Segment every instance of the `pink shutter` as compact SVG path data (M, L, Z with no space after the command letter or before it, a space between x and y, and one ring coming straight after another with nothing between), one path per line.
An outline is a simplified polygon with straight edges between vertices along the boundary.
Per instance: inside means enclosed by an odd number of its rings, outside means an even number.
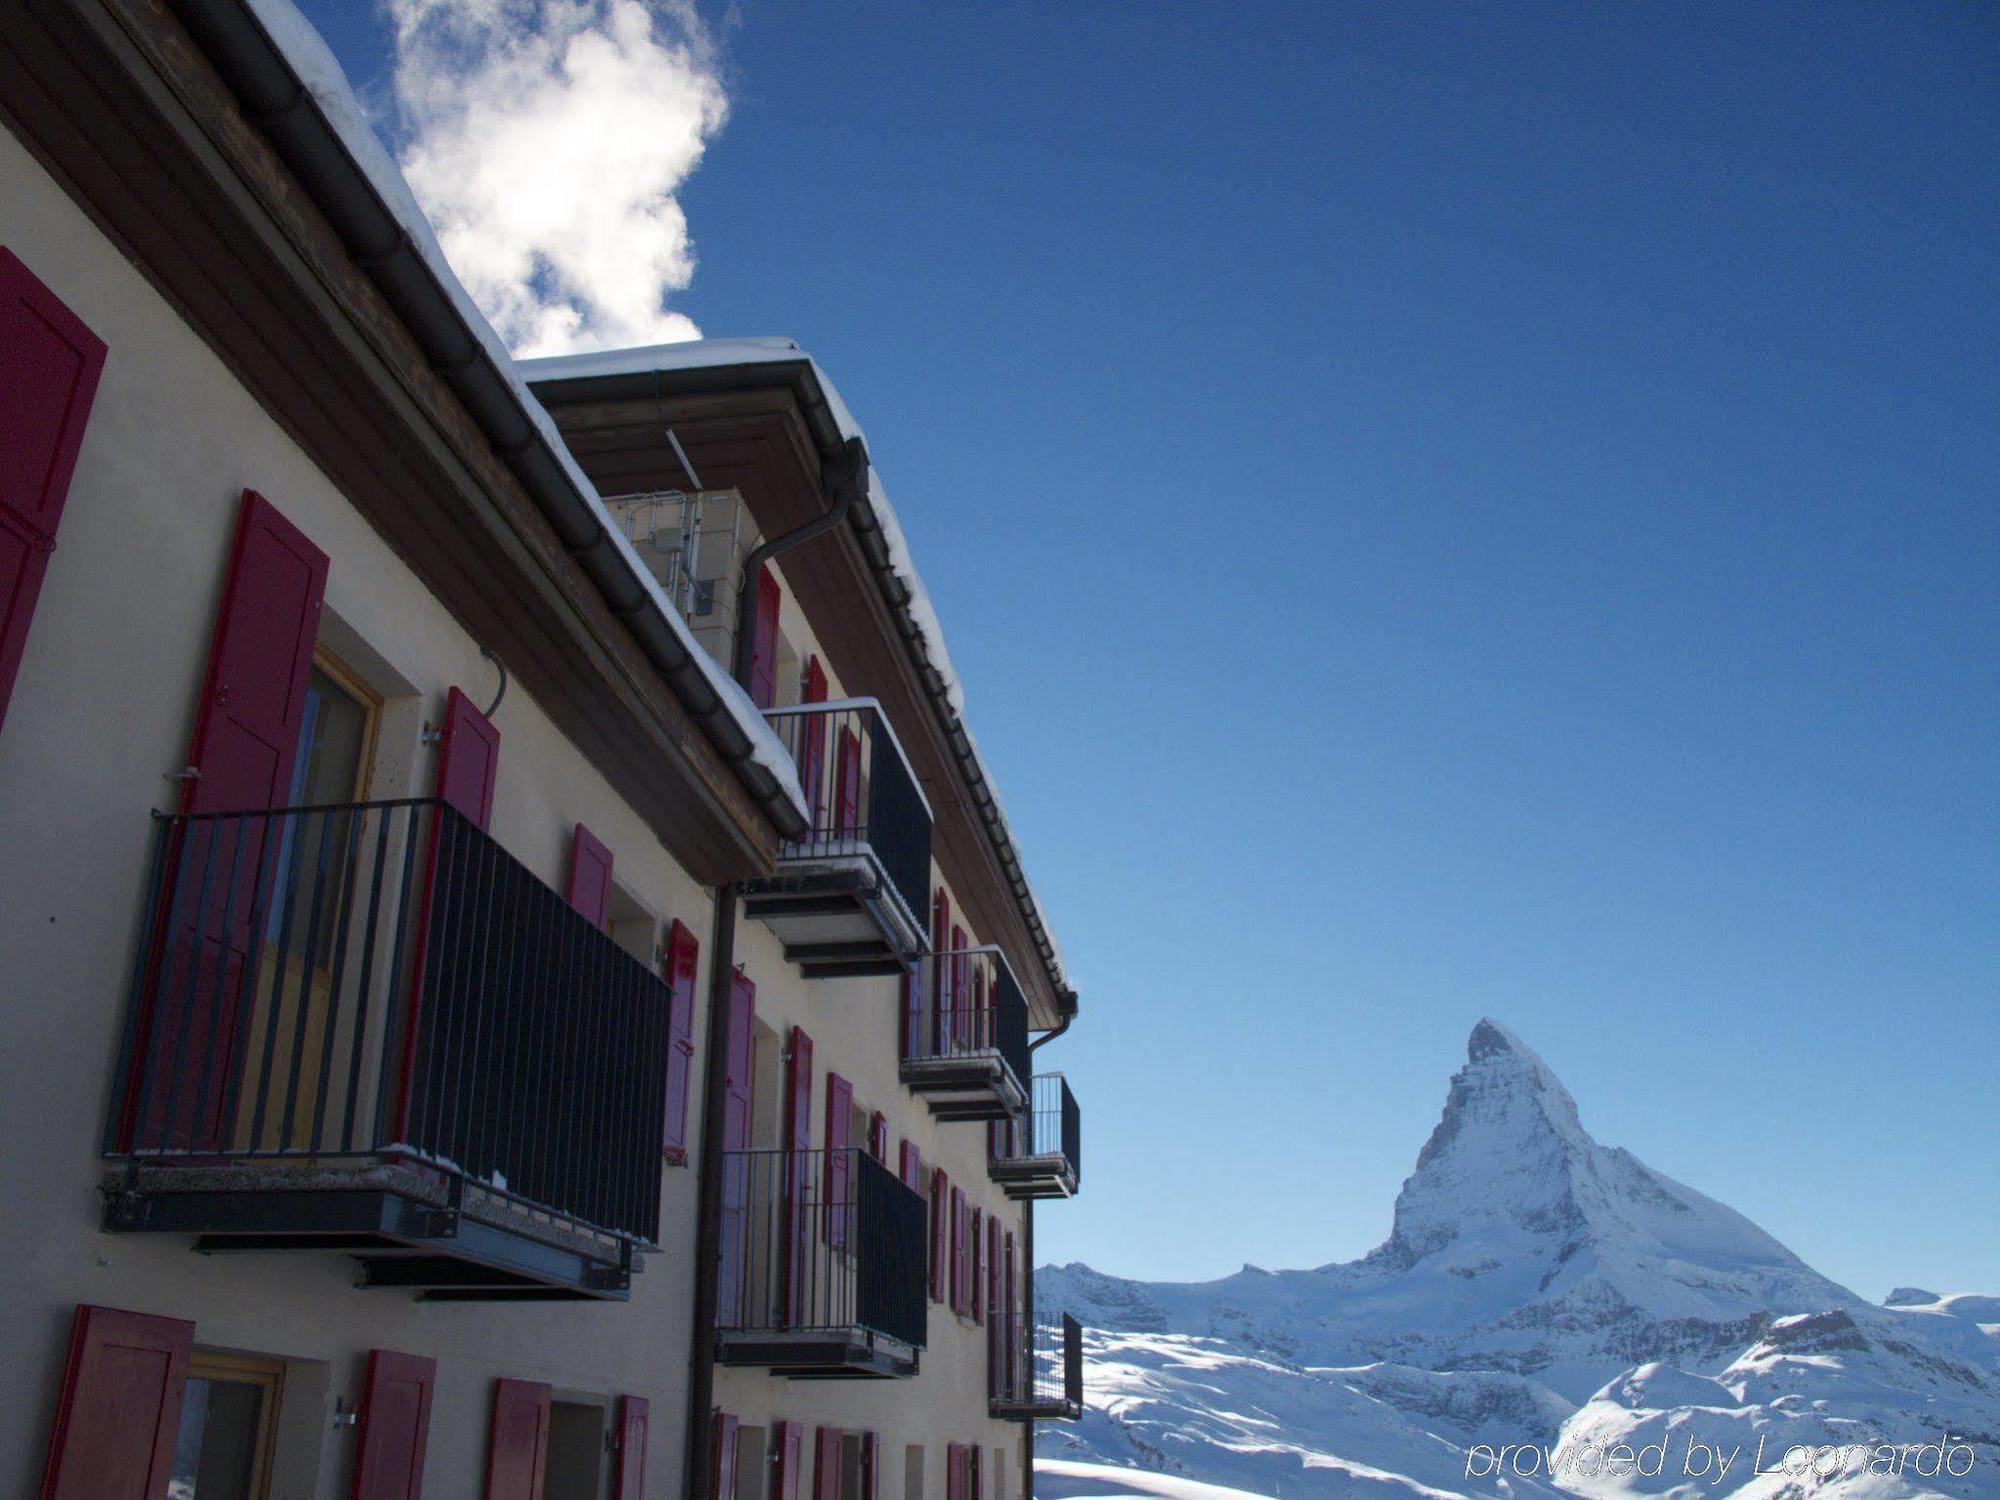
M183 812L198 814L281 808L288 802L329 559L263 497L245 490L238 515L187 762L195 774L181 782ZM213 1149L221 1144L227 1096L244 1060L237 1056L244 1003L244 975L276 878L277 848L286 830L280 821L226 820L190 824L172 851L190 881L212 861L228 873L179 897L179 915L148 959L152 1005L140 1035L148 1036L152 1054L144 1063L154 1080L144 1122L128 1106L127 1123L146 1145ZM174 1051L185 1033L190 1053L177 1070Z
M861 1467L861 1493L857 1500L878 1500L881 1462L879 1433L871 1430L862 1434Z
M801 756L800 777L812 826L819 828L824 789L826 742L828 716L824 714L800 715ZM801 688L801 701L805 703L821 703L828 700L828 681L816 654L808 658Z
M804 1326L812 1317L809 1301L814 1279L812 1275L813 1236L809 1201L814 1177L811 1153L811 1117L813 1042L801 1027L793 1026L787 1067L786 1142L790 1154L786 1162L786 1284L790 1326Z
M613 1478L612 1500L644 1500L644 1480L648 1442L649 1418L649 1399L628 1394L618 1396L616 1410L617 1448Z
M500 742L498 731L455 685L448 692L439 757L436 795L483 831L490 827Z
M983 1290L983 1242L984 1216L981 1210L974 1208L970 1214L968 1247L969 1265L967 1296L968 1309L973 1322L978 1325L984 1321Z
M852 1160L849 1151L851 1146L852 1086L838 1074L830 1072L827 1078L825 1132L825 1164L823 1193L826 1212L825 1231L828 1244L837 1249L844 1249L849 1241L849 1226L853 1208L851 1201Z
M843 726L839 731L836 756L833 817L832 826L836 837L861 837L861 782L862 748L859 737L852 728Z
M841 1429L822 1426L817 1429L813 1494L813 1500L841 1500L842 1456L843 1434Z
M194 1333L193 1323L84 1304L76 1308L38 1500L109 1500L113 1497L162 1497L167 1493Z
M1020 1368L1022 1334L1017 1276L1016 1245L1014 1233L1010 1231L1005 1235L1004 1248L1005 1261L1004 1300L1005 1341L1004 1356L1006 1385L1010 1391L1020 1392L1022 1372Z
M488 1463L483 1500L542 1500L551 1418L551 1388L547 1384L501 1377L494 1385L488 1448Z
M613 863L612 851L579 821L574 830L566 900L597 927L603 930L608 923Z
M104 343L9 251L0 246L0 397L0 724L4 719L43 579L55 546L60 520L107 351Z
M904 1184L921 1195L923 1187L923 1168L920 1150L912 1143L904 1139L900 1144L899 1175Z
M739 1154L747 1149L751 1132L754 1076L755 986L739 968L732 976L720 1147L725 1156L720 1186L721 1200L717 1314L719 1326L737 1327L742 1315L742 1302L749 1272L745 1261L750 1251L749 1223L751 1218L749 1167Z
M740 1420L732 1414L717 1409L714 1413L711 1441L711 1473L710 1500L734 1500L737 1483L737 1452Z
M933 1169L931 1179L931 1193L929 1209L930 1247L930 1296L933 1301L944 1302L948 1260L948 1217L951 1191L948 1175L941 1169Z
M935 1056L946 1050L949 1000L949 960L947 956L950 946L950 898L941 886L935 893L933 902L931 944L931 992L928 998L933 1012L927 1019L927 1035L925 1039L924 1055Z
M968 991L969 967L965 952L967 937L964 929L954 924L950 934L949 999L941 1027L947 1052L962 1051L971 1042L971 1022Z
M775 1423L771 1442L774 1473L771 1494L773 1500L801 1500L803 1464L803 1427L795 1421L782 1420Z
M750 657L750 695L758 709L770 709L776 705L776 672L778 648L778 627L782 588L768 565L760 566L756 582L757 594Z
M436 1367L433 1359L377 1349L369 1352L360 1409L351 1500L420 1500Z
M951 1307L955 1314L962 1315L966 1312L966 1290L968 1205L963 1189L953 1188L951 1199L950 1249L951 1253L950 1279Z
M670 925L665 972L669 987L669 1039L662 1147L666 1160L679 1166L687 1161L687 1121L694 1049L693 1036L699 944L692 932L676 918Z
M989 1214L987 1221L986 1251L987 1267L986 1285L982 1292L987 1308L988 1342L988 1373L989 1389L996 1398L1007 1395L1004 1385L1004 1369L1005 1323L1001 1300L1002 1264L999 1217Z
M946 1500L970 1500L965 1491L966 1466L964 1446L957 1443L949 1443L947 1449Z

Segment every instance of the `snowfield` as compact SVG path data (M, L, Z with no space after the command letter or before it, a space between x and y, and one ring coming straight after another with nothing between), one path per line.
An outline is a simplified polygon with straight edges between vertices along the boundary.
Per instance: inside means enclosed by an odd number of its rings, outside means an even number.
M1397 1199L1390 1237L1362 1260L1301 1271L1245 1270L1212 1283L1127 1282L1076 1264L1037 1271L1037 1307L1085 1322L1086 1410L1082 1421L1039 1430L1037 1488L1046 1496L1137 1494L1195 1498L1187 1483L1265 1496L1434 1495L1738 1496L1745 1500L2000 1496L2000 1297L1898 1288L1886 1306L1867 1303L1814 1271L1743 1215L1592 1139L1571 1097L1542 1060L1497 1022L1479 1023L1440 1119Z

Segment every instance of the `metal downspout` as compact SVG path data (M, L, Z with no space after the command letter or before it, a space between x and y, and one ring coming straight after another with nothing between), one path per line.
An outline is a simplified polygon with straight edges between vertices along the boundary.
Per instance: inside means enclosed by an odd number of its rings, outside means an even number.
M734 948L738 895L733 885L716 888L701 1122L694 1297L690 1335L688 1404L682 1493L692 1500L705 1500L713 1468L711 1447L719 1267L723 1121L726 1103L729 1027L735 967Z

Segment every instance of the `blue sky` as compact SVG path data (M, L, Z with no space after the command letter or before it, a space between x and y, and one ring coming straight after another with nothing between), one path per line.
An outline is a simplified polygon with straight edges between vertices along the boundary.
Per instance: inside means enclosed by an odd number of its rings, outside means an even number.
M1077 1030L1041 1055L1069 1071L1086 1106L1086 1193L1037 1217L1039 1255L1154 1278L1345 1260L1376 1244L1478 1016L1498 1017L1549 1059L1598 1137L1748 1213L1823 1271L1876 1298L1897 1283L2000 1290L2000 914L1996 641L2000 641L2000 19L1986 6L846 5L740 0L717 27L730 117L681 191L699 264L672 304L711 334L790 333L818 355L866 426L968 682L971 712L1084 997ZM306 4L363 88L385 92L389 30L359 5Z

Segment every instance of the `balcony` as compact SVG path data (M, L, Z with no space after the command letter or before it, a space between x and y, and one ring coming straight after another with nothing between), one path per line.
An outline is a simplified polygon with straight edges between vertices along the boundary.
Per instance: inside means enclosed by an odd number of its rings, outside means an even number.
M912 1092L925 1097L935 1117L949 1120L1009 1120L1026 1108L1027 1095L1022 1081L1030 1076L1027 1004L1011 969L999 948L989 947L923 955L906 980L901 1079Z
M809 829L780 847L775 874L746 886L746 914L765 923L784 943L787 956L808 977L903 974L924 942L921 917L929 897L932 813L905 754L875 700L860 698L768 710L765 715L795 760L810 816Z
M1011 1199L1041 1199L1074 1196L1080 1181L1080 1112L1063 1074L1053 1073L1033 1076L1029 1112L993 1134L998 1151L989 1158L989 1175Z
M1083 1355L1080 1323L1065 1312L1057 1324L1040 1324L1030 1330L1018 1351L1010 1350L994 1361L995 1387L989 1401L989 1414L996 1419L1030 1422L1040 1420L1079 1420L1083 1411Z
M454 808L430 799L161 818L114 1102L106 1133L105 1230L191 1234L199 1250L344 1250L362 1264L362 1286L400 1288L436 1300L623 1299L639 1253L658 1241L669 996L665 985Z
M926 1342L926 1229L923 1199L872 1156L856 1147L829 1151L751 1150L724 1153L716 1356L723 1365L765 1368L778 1375L806 1379L909 1377L917 1373L919 1352Z

